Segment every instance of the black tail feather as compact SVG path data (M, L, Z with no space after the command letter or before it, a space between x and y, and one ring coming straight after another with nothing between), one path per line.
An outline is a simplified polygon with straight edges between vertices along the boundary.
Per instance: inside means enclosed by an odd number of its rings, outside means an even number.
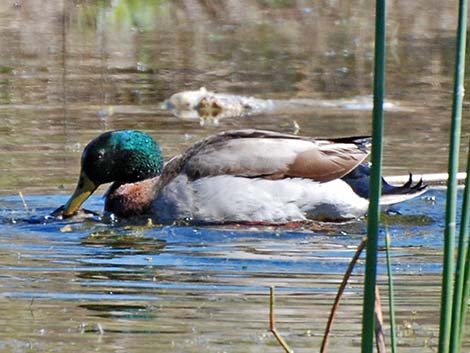
M394 186L387 183L382 177L382 194L410 194L417 193L427 188L427 185L424 184L422 178L417 182L413 186L413 176L410 172L409 177L407 182L400 186Z
M358 195L364 198L369 198L369 188L370 168L366 165L362 164L342 178ZM414 183L412 174L410 172L409 178L402 186L395 186L388 183L382 177L382 195L403 195L408 194L410 195L419 193L428 187L423 182L422 177L418 182Z

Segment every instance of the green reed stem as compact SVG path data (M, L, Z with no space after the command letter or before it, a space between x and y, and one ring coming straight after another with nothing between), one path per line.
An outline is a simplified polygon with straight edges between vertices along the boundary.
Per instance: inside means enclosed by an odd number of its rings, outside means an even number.
M462 106L464 90L465 57L466 41L467 15L467 0L459 0L459 15L457 33L456 64L455 63L454 83L452 115L448 170L449 175L447 185L446 212L446 220L444 236L444 245L443 268L440 319L439 353L449 353L452 316L453 314L452 306L454 254L456 221L457 195L457 179L461 125Z
M457 263L455 273L454 293L453 294L452 319L450 337L450 353L456 353L460 352L460 346L461 338L460 334L463 328L461 320L462 314L462 301L464 289L464 284L466 247L467 239L466 239L468 224L468 200L469 196L468 179L468 173L467 175L466 184L464 193L464 197L462 207L461 223L460 227L458 247ZM468 172L468 168L470 164L469 162L467 165L467 174Z
M397 353L396 340L396 332L395 317L394 294L392 273L390 253L390 237L388 233L387 233L385 238L386 250L387 271L388 275L389 299L389 305L390 325L391 347L392 353Z
M375 318L375 298L376 276L377 254L377 241L379 232L380 216L381 174L383 142L383 108L385 73L385 40L386 18L386 0L376 0L375 46L374 89L374 103L372 125L372 148L371 161L372 163L370 181L370 199L368 213L368 233L365 275L362 331L362 353L372 353L374 348Z
M459 316L456 315L453 321L452 332L457 332L455 339L452 334L451 351L454 346L455 352L459 352L461 347L462 339L465 326L468 299L470 292L470 242L468 238L468 231L470 220L470 145L468 149L467 166L467 174L463 199L461 220L459 236L459 249L458 266L456 272L456 293L458 288L461 295L459 299L454 296L454 302L455 302L460 304L455 306L459 308ZM466 254L464 259L464 255L465 241L466 243ZM459 327L454 328L454 322Z

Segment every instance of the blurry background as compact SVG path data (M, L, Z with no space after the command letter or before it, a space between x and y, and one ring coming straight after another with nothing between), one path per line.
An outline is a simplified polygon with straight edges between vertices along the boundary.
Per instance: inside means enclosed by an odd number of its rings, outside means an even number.
M199 121L183 121L160 109L160 103L175 92L204 87L210 90L266 98L294 98L335 99L370 96L372 90L374 2L362 0L346 1L322 0L313 1L265 0L250 1L146 0L50 0L8 0L0 2L0 194L33 193L56 193L70 190L76 179L81 151L90 139L105 130L127 128L146 130L159 140L167 157L179 152L202 137L229 128L253 127L294 132L294 120L300 127L300 134L327 137L370 133L371 113L363 110L325 110L293 115L272 115L222 120L219 126L200 126ZM386 99L398 105L401 110L386 113L385 174L405 174L409 172L445 172L453 74L454 37L457 7L452 1L389 1L388 22L388 53ZM470 125L464 117L464 135L469 135Z
M325 101L369 97L372 91L374 0L295 0L1 0L0 5L0 274L0 352L134 353L139 352L281 352L268 329L268 286L278 286L278 329L298 353L318 350L332 301L343 274L366 229L364 220L341 225L315 224L301 228L243 227L143 227L76 221L47 223L41 218L65 202L77 179L81 152L88 141L105 130L127 128L143 129L157 138L168 158L206 136L225 129L253 127L300 134L326 137L370 134L371 112L357 109L316 109L220 120L219 125L201 125L199 120L182 120L159 108L162 101L178 91L200 89L271 99L305 98ZM432 0L389 0L388 5L387 79L386 98L396 109L386 110L384 174L445 172L446 167L453 71L457 1ZM400 214L383 217L392 238L393 268L395 279L399 350L403 352L436 352L445 190L432 189L423 196L396 207ZM359 350L362 295L361 262L349 284L333 332L330 351L355 352ZM387 326L384 256L380 250L379 277ZM85 207L98 211L104 206L97 195ZM470 134L469 114L464 110L464 141Z

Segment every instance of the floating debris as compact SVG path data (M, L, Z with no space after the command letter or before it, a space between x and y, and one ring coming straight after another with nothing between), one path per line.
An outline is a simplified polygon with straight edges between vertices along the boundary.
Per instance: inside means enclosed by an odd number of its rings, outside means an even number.
M325 99L300 98L286 99L264 99L247 96L209 91L204 87L198 90L188 91L184 91L176 93L162 103L161 108L169 111L178 118L187 119L201 119L201 125L208 123L218 125L218 119L251 116L265 114L305 114L320 109L364 110L368 111L372 110L373 102L371 96L361 96L329 100ZM385 102L383 107L387 110L391 110L395 111L404 110L398 104L390 102Z

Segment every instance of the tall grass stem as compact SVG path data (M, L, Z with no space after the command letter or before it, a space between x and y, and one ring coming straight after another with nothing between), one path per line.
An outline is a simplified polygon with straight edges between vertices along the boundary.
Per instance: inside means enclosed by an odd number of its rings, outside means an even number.
M383 109L385 74L385 49L386 17L386 0L376 0L375 44L374 89L374 103L372 123L372 151L371 160L372 164L370 182L370 199L368 213L368 234L364 290L363 314L362 331L362 353L372 353L374 348L375 316L375 297L378 233L379 235L380 214L381 176L383 141Z
M470 144L468 148L467 165L467 174L462 204L462 211L459 235L459 250L458 265L462 267L456 270L456 277L457 277L456 292L459 287L460 298L454 299L459 310L459 316L452 321L454 326L454 320L457 327L450 332L456 332L455 343L453 338L451 348L456 347L455 353L456 352L460 351L464 329L466 318L468 300L470 292L470 244L468 230L469 232L470 214Z
M465 258L467 246L466 231L468 227L468 214L469 216L468 208L469 198L468 177L467 177L462 206L461 224L459 233L458 248L457 261L455 271L455 276L453 296L452 315L450 338L450 353L456 353L460 352L460 342L461 320L462 311L461 310L462 300L464 288L465 262Z
M453 294L454 253L456 224L457 192L457 179L461 126L461 119L464 90L465 57L466 41L467 17L467 0L459 0L459 9L457 35L456 58L454 77L454 85L450 140L448 170L449 175L447 184L446 213L444 240L443 271L440 316L439 353L448 353L450 346L450 339L453 310L452 311Z
M389 311L390 329L391 347L392 353L397 353L396 340L396 336L395 313L394 294L393 283L392 268L391 264L390 249L390 237L387 232L385 239L386 251L386 257L388 278L389 298Z

